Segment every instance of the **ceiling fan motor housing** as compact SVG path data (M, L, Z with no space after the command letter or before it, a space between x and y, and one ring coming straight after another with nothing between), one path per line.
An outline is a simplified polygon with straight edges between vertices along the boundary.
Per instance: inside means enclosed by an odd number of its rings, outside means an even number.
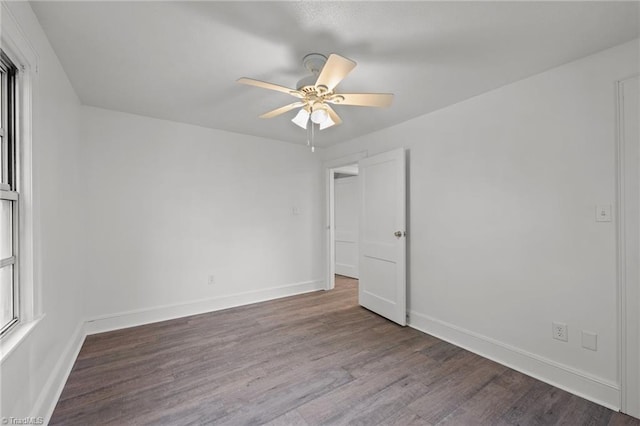
M304 93L312 93L316 91L315 86L315 84L317 77L316 75L309 75L299 80L296 85L296 89Z

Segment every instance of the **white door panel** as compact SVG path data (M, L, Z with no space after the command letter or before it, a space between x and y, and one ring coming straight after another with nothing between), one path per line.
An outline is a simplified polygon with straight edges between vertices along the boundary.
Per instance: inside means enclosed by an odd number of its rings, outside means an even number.
M405 237L406 215L406 190L405 157L404 148L360 160L359 166L360 200L361 209L359 241L360 245L359 267L360 269L359 304L401 325L406 325L406 241Z

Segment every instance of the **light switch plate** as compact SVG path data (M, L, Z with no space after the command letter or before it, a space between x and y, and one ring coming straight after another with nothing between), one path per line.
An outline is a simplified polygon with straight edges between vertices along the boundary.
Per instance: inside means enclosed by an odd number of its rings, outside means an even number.
M609 204L600 204L596 206L596 221L599 222L612 222L611 205Z
M597 351L597 334L585 331L582 331L582 347L590 350Z

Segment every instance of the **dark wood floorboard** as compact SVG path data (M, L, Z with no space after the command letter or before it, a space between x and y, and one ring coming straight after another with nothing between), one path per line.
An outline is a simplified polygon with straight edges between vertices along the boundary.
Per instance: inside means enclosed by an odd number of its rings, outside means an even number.
M357 305L357 280L337 276L336 290L302 295L206 314L89 336L83 346L51 419L51 425L271 425L465 425L640 425L640 421L607 409L411 328L400 327Z

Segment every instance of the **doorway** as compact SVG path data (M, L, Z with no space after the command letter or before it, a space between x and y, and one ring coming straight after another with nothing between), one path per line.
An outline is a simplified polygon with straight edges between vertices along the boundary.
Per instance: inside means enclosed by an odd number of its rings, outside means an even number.
M326 239L326 267L325 290L331 290L335 287L336 277L336 237L335 214L336 205L335 200L335 196L336 180L347 178L358 174L358 162L367 156L367 152L361 152L324 163L324 167L326 172L326 228L327 232ZM356 250L356 259L354 263L345 262L345 265L350 265L355 266L359 274L359 270L357 257L358 251ZM353 203L356 216L358 216L358 206L356 197ZM340 235L337 237L346 240L352 237ZM343 241L342 245L346 246L347 242ZM343 206L348 210L350 206ZM354 239L357 241L357 232Z
M354 279L358 279L359 275L358 258L359 254L358 237L358 223L359 219L358 200L358 163L333 169L334 184L333 205L334 215L333 219L334 229L333 237L334 255L333 259L335 274Z
M403 326L406 325L406 192L407 185L406 164L407 153L403 147L371 156L360 155L360 158L350 158L350 161L338 160L339 164L334 163L326 166L327 178L327 254L326 261L327 281L326 290L335 288L336 258L336 174L345 171L340 167L358 165L355 202L357 213L357 233L348 240L357 241L358 260L351 258L349 273L353 274L356 266L358 279L358 301L359 305ZM337 237L345 242L346 238Z

